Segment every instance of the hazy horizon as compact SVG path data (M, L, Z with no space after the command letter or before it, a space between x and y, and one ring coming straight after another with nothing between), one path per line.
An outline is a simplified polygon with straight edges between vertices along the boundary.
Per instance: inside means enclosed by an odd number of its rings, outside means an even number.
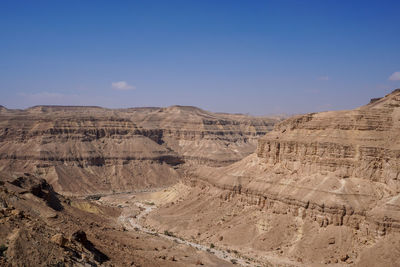
M208 111L257 115L282 114L296 114L329 110L350 109L367 104L371 98L381 97L400 87L400 41L398 13L400 1L262 1L258 2L230 1L149 1L145 2L103 1L90 2L76 1L1 1L0 6L0 31L2 38L0 45L0 79L1 105L11 109L20 109L38 105L80 105L113 108L146 107L165 107L174 105L195 106Z

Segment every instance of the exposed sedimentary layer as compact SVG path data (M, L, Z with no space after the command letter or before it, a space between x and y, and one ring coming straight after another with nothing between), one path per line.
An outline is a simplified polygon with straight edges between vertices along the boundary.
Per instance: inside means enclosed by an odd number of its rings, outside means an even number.
M38 106L25 110L13 110L1 109L0 114L0 170L34 173L46 178L58 192L66 194L87 194L129 191L152 187L161 187L175 183L181 177L175 167L189 160L214 165L221 165L234 162L255 151L257 137L266 133L277 119L255 118L243 115L216 114L192 107L146 108L115 110L93 107Z
M256 154L225 168L218 177L211 175L201 175L215 184L231 189L240 193L259 195L261 203L277 200L299 207L318 210L323 213L332 214L327 223L343 224L351 219L351 215L358 215L369 219L377 217L377 223L384 232L387 227L400 229L400 214L398 210L400 191L399 173L400 172L400 89L370 104L351 111L325 112L294 117L276 125L275 129L259 140Z
M148 219L148 223L155 227L170 229L187 237L194 235L195 228L201 230L199 238L205 242L211 242L232 249L236 249L260 259L271 253L269 260L275 256L300 264L333 263L355 263L361 266L398 266L400 251L391 247L400 245L400 180L400 90L396 90L390 94L367 105L354 110L316 113L297 116L277 124L273 130L259 140L256 153L234 164L221 168L202 167L193 172L189 181L193 187L191 193L182 201L166 206L155 213ZM390 255L382 256L384 250L391 251Z
M280 185L270 191L275 195L288 196L304 203L314 203L323 210L343 210L344 217L359 214L375 222L382 232L393 228L400 230L400 215L399 211L400 183L399 179L400 165L400 89L394 92L365 106L351 111L327 112L296 117L287 120L277 125L273 131L260 139L257 151L257 156L268 169L269 176L268 180Z

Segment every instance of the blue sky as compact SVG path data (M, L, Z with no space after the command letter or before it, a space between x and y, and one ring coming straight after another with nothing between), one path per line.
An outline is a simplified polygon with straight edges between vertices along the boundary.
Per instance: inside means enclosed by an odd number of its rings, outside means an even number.
M327 110L350 109L367 103L370 98L382 96L400 86L400 1L329 1L284 1L189 1L11 1L1 0L0 5L0 104L10 108L24 108L40 104L95 105L114 108L118 107L192 105L213 111L247 113L258 115L281 113L302 113Z

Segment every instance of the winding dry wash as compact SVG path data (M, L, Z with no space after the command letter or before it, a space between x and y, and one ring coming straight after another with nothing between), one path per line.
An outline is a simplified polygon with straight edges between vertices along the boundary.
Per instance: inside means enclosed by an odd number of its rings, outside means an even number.
M0 263L6 266L22 265L75 266L320 266L400 266L400 88L385 96L355 110L313 113L286 118L262 117L208 112L195 107L177 106L162 108L107 109L95 107L39 106L23 110L0 109L0 237L2 241Z
M122 225L128 229L132 230L145 232L145 233L162 237L171 240L180 244L184 244L188 246L193 247L199 250L205 251L211 253L221 259L230 262L234 262L242 266L255 266L255 264L241 258L231 253L213 248L209 246L204 245L182 239L173 235L173 233L169 233L168 231L164 233L159 233L155 231L145 227L143 227L140 221L142 217L146 216L148 214L155 208L154 204L149 204L138 202L135 203L141 210L140 214L133 217L128 216L123 214L118 217L118 221L120 221ZM129 205L127 208L130 209Z
M0 0L0 267L325 267L400 267L400 0L305 0L265 1L221 0L82 1L76 0Z

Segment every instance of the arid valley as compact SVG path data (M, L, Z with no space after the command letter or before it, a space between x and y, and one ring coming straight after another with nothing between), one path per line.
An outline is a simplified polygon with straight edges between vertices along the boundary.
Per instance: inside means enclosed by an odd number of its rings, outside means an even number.
M38 106L24 110L0 109L0 200L1 266L224 266L398 266L400 257L400 160L400 89L385 96L355 110L312 113L290 117L254 117L237 114L214 113L187 106L173 106L166 108L107 109L96 107Z
M400 0L271 0L255 1L233 0L113 0L86 1L82 0L0 0L0 267L229 267L400 267Z

